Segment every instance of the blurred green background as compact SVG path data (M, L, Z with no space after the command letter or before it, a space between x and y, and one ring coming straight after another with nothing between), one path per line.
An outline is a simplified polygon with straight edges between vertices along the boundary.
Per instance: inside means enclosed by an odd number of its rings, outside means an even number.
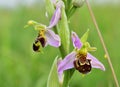
M23 4L12 8L6 7L7 8L0 7L0 87L46 87L46 83L49 72L53 61L56 56L59 55L60 57L59 49L53 47L47 46L44 50L44 54L40 53L35 53L32 49L32 45L37 35L37 32L31 27L24 29L25 24L26 25L27 21L32 19L41 23L49 25L48 24L49 22L45 15L45 3L41 2L38 1L40 0L36 0L36 3L33 4L28 6L25 2L23 6ZM72 78L70 83L70 87L115 87L114 81L112 75L111 70L106 59L104 57L105 54L94 26L89 14L86 4L83 7L76 11L75 15L71 17L70 24L70 29L76 31L80 38L84 32L89 28L90 32L88 40L91 44L93 46L97 47L97 51L92 53L95 56L105 65L106 69L106 71L104 72L97 69L93 69L91 73L84 76L77 71L75 73ZM120 34L120 4L116 5L106 4L97 4L93 2L92 3L92 8L104 39L111 58L112 63L119 82L120 84L120 38L119 40ZM71 49L73 48L71 44Z

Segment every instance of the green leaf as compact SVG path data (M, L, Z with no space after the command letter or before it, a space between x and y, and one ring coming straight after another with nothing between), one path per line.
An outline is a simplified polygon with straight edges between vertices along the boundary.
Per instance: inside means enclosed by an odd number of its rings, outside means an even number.
M89 28L83 35L81 38L81 42L84 44L87 40L89 32Z
M46 0L46 10L49 18L50 20L55 10L54 7L53 2L52 4L51 0Z
M57 66L57 58L59 57L56 57L54 61L50 72L49 75L47 83L47 87L59 87L60 84L59 83L58 77Z
M70 39L70 33L68 25L67 16L66 15L64 5L61 10L62 10L61 15L61 19L58 24L58 32L61 38L61 45L60 49L61 49L63 55L62 55L64 59L64 56L69 53Z

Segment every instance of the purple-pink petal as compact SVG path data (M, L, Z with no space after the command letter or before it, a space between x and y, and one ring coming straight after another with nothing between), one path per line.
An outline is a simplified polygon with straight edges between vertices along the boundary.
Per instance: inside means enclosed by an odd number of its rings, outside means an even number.
M97 68L102 70L105 71L105 68L103 64L96 58L89 53L87 55L88 60L89 59L91 59L91 62L92 68Z
M62 60L58 63L58 72L60 73L64 71L65 70L70 69L74 67L73 62L75 59L76 52L74 51L69 54Z
M75 60L76 52L74 51L72 52L66 56L63 60L58 60L58 77L60 82L62 82L63 78L63 71L69 69L74 68L73 61Z
M54 13L54 14L51 19L50 24L47 28L51 29L53 27L57 24L60 19L61 15L61 9L60 8L56 8L55 12Z
M76 33L72 31L72 38L73 46L76 48L80 49L82 47L82 43L79 38L77 34Z
M61 44L61 42L60 37L51 30L47 29L45 35L47 40L47 44L48 44L55 47L59 47Z

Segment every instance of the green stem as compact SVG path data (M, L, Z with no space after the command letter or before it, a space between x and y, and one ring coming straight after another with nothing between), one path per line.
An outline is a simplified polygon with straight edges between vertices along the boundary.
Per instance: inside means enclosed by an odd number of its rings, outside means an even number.
M61 87L68 87L69 85L70 80L75 70L73 69L71 69L64 72L64 76L65 74L64 79L63 86Z
M67 17L65 12L65 8L63 6L61 16L61 20L59 22L57 27L56 25L59 36L60 34L61 40L61 46L59 48L63 59L69 52L70 44L70 30L69 29ZM72 70L66 70L64 73L64 80L62 86L63 87L68 87L69 82L72 75L71 71L72 73Z
M63 85L62 83L60 87L68 87L69 83L69 81L73 73L72 71L74 70L68 70L64 72L64 78ZM62 44L59 48L62 58L63 58L67 55L66 51L63 46ZM55 33L56 31L58 33L57 29L55 29ZM56 27L55 26L55 28L56 28Z
M59 48L59 49L61 53L62 58L64 58L67 54L63 46L61 45Z
M64 79L63 84L60 85L60 87L68 87L69 83L69 81L73 73L73 70L66 70L64 73ZM68 54L69 50L66 49L65 48L62 42L61 45L59 48L62 58L63 58ZM57 27L56 25L54 28L54 30L58 35L60 31L59 30L59 23ZM71 41L69 40L68 40L69 42ZM67 48L69 49L69 47ZM62 21L62 23L63 23L63 22ZM69 34L69 33L68 32L68 34Z
M66 13L71 9L72 5L72 0L68 0L65 7Z
M64 58L67 54L62 44L59 48L62 58ZM58 28L57 30L58 26L55 26L54 29L55 33L59 34L58 33Z
M63 6L61 10L62 11L61 14L61 18L59 22L56 27L53 27L56 29L54 29L56 33L58 33L61 38L61 46L59 48L62 58L63 58L69 53L70 41L70 34L69 29L68 22L64 6ZM64 81L62 85L61 83L61 87L68 87L69 81L73 73L73 70L67 70L66 72L65 70L64 77ZM51 4L50 0L46 0L46 9L48 13L50 19L52 16L54 11L54 7L52 3ZM70 0L69 1L67 0L63 0L63 1L65 5L66 6L69 2L70 4ZM73 10L72 8L72 12L75 12Z

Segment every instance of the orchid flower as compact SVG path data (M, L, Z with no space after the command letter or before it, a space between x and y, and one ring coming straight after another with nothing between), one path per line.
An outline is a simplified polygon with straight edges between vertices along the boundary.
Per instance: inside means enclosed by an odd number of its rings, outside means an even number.
M59 80L61 80L64 69L65 70L74 68L80 72L80 73L85 74L89 73L90 72L92 68L97 68L102 70L105 71L105 68L103 64L96 58L89 53L88 54L87 45L86 47L84 42L83 44L75 32L72 32L72 39L73 45L75 49L75 50L70 53L62 60L58 62L58 70Z
M44 28L40 30L36 39L34 43L33 44L33 50L39 52L41 47L42 47L42 48L47 46L48 44L55 47L59 47L61 44L60 37L51 30L47 28Z
M62 1L58 1L56 4L56 9L51 19L49 26L44 25L36 22L34 21L30 21L29 20L28 25L32 25L36 28L35 29L39 31L38 35L34 43L33 44L33 50L37 52L39 52L41 47L44 47L48 45L48 44L55 47L59 47L61 44L60 37L51 30L58 22L60 20L61 14L61 8L63 4L63 2Z

